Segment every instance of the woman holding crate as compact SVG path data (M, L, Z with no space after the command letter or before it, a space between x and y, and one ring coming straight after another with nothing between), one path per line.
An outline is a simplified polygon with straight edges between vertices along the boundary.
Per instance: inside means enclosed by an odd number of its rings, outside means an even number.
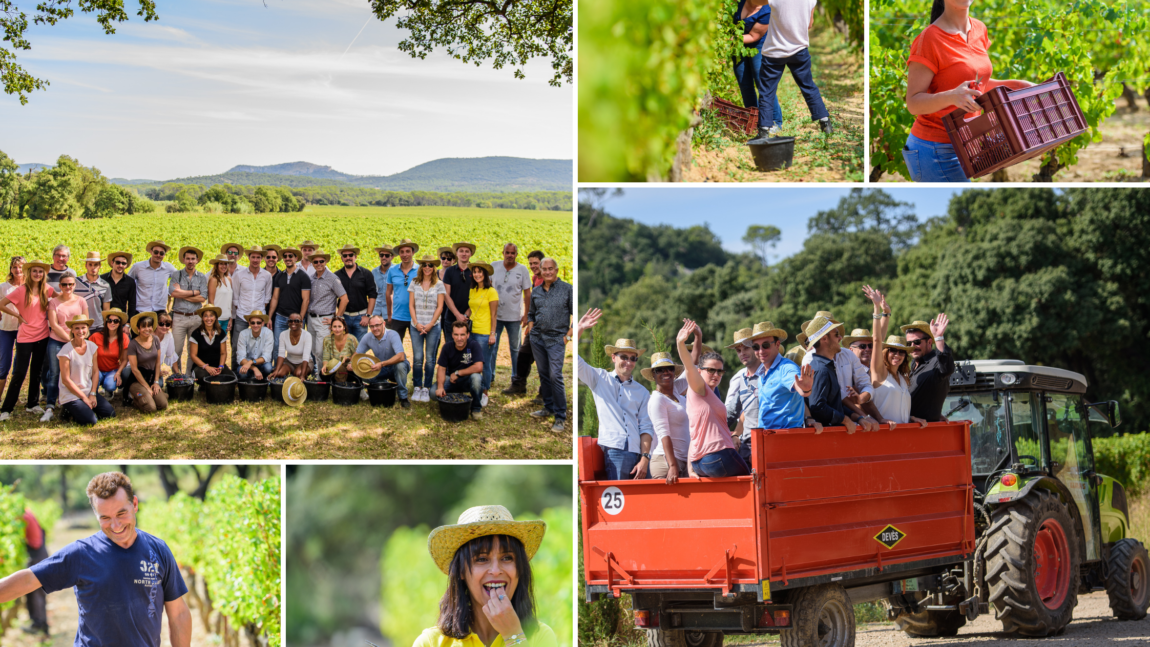
M1004 86L1013 90L1031 87L1033 83L1022 80L995 80L991 78L992 66L988 52L990 41L986 25L969 15L970 0L934 0L931 15L931 24L915 38L910 49L906 103L908 111L917 117L902 152L912 180L918 182L968 182L942 121L943 116L958 108L973 114L983 110L975 99L993 87Z
M765 93L759 81L763 44L767 34L771 10L764 0L741 0L733 15L733 21L742 26L741 42L744 48L757 50L754 55L734 58L734 73L740 89L744 107L759 109L759 124L760 131L767 130L773 131L782 127L783 113L776 93L773 106L774 115L770 124L766 123L765 111L759 108L759 97Z

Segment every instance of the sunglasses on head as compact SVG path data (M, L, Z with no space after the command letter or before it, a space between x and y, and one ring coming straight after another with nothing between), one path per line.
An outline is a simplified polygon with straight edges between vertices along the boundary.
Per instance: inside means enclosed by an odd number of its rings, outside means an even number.
M638 359L638 355L617 354L616 356L622 361L632 362L636 362Z
M851 348L855 348L862 349L866 350L873 349L874 345L873 343L868 344L860 343L851 344Z

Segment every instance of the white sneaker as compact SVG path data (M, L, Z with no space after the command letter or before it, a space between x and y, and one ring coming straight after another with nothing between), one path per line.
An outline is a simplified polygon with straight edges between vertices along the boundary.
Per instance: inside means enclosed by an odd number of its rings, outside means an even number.
M41 422L49 422L53 417L53 407L49 406L39 420Z
M489 398L487 394L483 394L481 398L481 406L485 408L488 404L489 400Z
M10 413L6 412L2 412L1 414L0 412L0 422L7 421L10 417Z
M26 413L39 414L44 414L45 410L41 407L37 405L30 408L26 408Z
M430 393L428 387L422 387L422 391L421 400L423 402L430 402Z

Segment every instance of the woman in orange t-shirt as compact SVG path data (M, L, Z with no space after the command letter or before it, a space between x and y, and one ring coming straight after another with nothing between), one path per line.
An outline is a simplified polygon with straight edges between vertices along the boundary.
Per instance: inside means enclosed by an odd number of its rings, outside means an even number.
M1033 83L1021 80L995 80L991 78L992 67L988 52L990 41L985 24L969 16L970 0L934 0L931 15L931 23L912 43L908 61L907 108L916 118L903 152L912 180L919 182L968 182L942 123L942 117L957 108L976 113L982 111L975 99L984 92L998 86L1016 89L1031 87Z

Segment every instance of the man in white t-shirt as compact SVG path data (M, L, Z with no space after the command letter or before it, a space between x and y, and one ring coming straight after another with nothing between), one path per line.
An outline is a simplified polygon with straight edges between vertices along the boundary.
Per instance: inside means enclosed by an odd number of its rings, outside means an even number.
M527 311L524 307L525 303L529 305L533 283L531 272L527 267L517 262L518 249L514 243L506 243L503 249L503 262L495 265L491 281L500 298L496 314L495 330L496 340L491 356L497 357L502 333L506 329L509 343L512 369L511 382L514 386L519 379L517 365L520 352L521 329L527 322ZM525 392L510 387L502 392L508 394Z
M774 0L770 3L771 13L770 25L762 45L759 75L760 86L765 90L759 96L759 114L766 116L762 123L773 124L775 120L773 113L778 86L785 69L790 69L792 77L803 94L813 121L817 122L824 133L831 134L833 130L826 107L812 75L809 49L809 30L813 26L814 12L818 0ZM778 128L760 128L760 135L755 139L763 139L774 135ZM766 0L747 0L753 4L766 4Z

